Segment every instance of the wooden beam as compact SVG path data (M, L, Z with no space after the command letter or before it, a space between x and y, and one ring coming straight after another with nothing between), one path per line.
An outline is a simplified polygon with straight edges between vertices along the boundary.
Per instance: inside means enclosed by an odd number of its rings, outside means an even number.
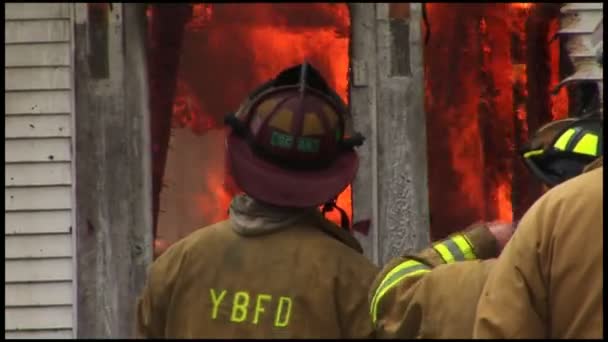
M391 258L408 251L417 250L429 244L429 224L426 145L426 118L423 105L423 74L421 26L422 10L420 4L403 4L392 8L387 4L351 3L351 25L352 29L351 48L352 73L351 78L351 106L354 128L367 138L366 143L359 149L360 169L353 185L354 221L370 220L372 225L368 236L357 235L368 257L378 264L383 264Z
M135 302L145 281L146 269L152 258L152 224L149 137L149 118L145 50L145 7L141 4L114 3L107 7L107 16L95 15L99 19L108 22L90 22L87 4L76 4L75 45L75 76L76 90L75 135L77 256L77 311L78 338L128 338L134 336ZM93 51L101 52L94 56L89 55Z

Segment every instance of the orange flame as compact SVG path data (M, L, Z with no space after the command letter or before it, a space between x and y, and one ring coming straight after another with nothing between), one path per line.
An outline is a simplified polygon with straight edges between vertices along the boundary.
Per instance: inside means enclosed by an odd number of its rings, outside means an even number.
M182 57L179 80L173 107L173 127L187 128L199 135L222 126L222 119L225 114L235 110L252 89L273 77L283 69L307 60L320 70L330 84L344 101L348 101L349 34L350 22L347 4L312 3L308 4L205 4L193 5L193 17L187 24L183 49L187 50ZM222 164L210 170L205 170L195 182L205 181L208 191L202 192L192 200L192 209L201 212L207 222L216 222L226 218L227 209L233 195L238 191L225 171ZM351 186L338 196L337 204L352 217ZM223 153L223 140L208 148L210 153ZM327 215L333 222L340 223L340 217L336 210Z

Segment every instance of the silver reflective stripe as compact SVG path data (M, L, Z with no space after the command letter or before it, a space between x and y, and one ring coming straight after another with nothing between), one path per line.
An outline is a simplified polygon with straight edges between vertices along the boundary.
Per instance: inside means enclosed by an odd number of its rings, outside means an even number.
M466 259L463 253L458 246L453 240L449 239L446 240L442 242L442 244L447 247L450 252L454 258L455 261L462 261L466 260Z

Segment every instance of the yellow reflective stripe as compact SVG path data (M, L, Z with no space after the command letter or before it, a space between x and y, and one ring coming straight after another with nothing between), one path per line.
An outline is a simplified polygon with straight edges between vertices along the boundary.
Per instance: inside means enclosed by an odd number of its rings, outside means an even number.
M561 150L565 150L568 143L575 132L575 130L571 128L572 129L569 129L558 139L554 145L555 148Z
M599 139L597 135L587 133L578 142L572 152L583 154L594 156L597 156L598 142Z
M457 261L472 260L476 259L471 243L467 240L465 236L461 234L458 234L449 239L443 241L434 245L433 247L440 255L445 262L446 263L451 263Z
M533 151L529 151L523 154L524 158L529 158L536 155L540 155L544 153L544 150L531 150Z
M383 287L386 282L395 274L403 270L411 267L416 266L421 264L419 261L415 260L408 260L398 265L394 268L385 276L383 280L378 287L379 288Z
M373 318L376 315L373 312L373 308L377 306L377 303L382 295L390 288L395 284L394 282L402 279L406 276L410 275L410 273L415 272L421 269L431 269L428 266L416 260L406 260L395 267L385 275L382 281L379 286L378 286L372 299L370 310Z
M430 269L417 269L417 270L403 274L393 279L386 283L384 287L380 288L373 297L371 305L371 310L372 322L375 326L377 319L377 313L380 301L385 294L405 278L409 277L413 277L420 274L430 272Z
M454 257L447 247L442 243L435 245L434 248L440 255L445 262L446 263L450 263L454 262Z
M465 260L472 260L476 259L476 256L470 243L463 235L458 235L452 238L452 239L456 244L459 248L462 253L463 253Z

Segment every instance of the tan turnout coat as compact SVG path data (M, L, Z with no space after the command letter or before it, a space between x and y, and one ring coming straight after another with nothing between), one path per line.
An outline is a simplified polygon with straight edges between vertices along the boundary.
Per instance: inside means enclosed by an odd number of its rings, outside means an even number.
M372 338L373 332L368 313L367 292L378 269L361 254L361 248L354 238L331 223L315 215L309 219L279 231L253 236L241 236L232 229L229 220L199 230L172 246L152 265L148 282L138 303L138 329L140 337L157 338Z
M480 338L571 338L582 339L603 337L603 165L603 160L592 165L591 170L552 189L539 199L525 215L512 239L508 244L491 272L478 305L474 336Z

